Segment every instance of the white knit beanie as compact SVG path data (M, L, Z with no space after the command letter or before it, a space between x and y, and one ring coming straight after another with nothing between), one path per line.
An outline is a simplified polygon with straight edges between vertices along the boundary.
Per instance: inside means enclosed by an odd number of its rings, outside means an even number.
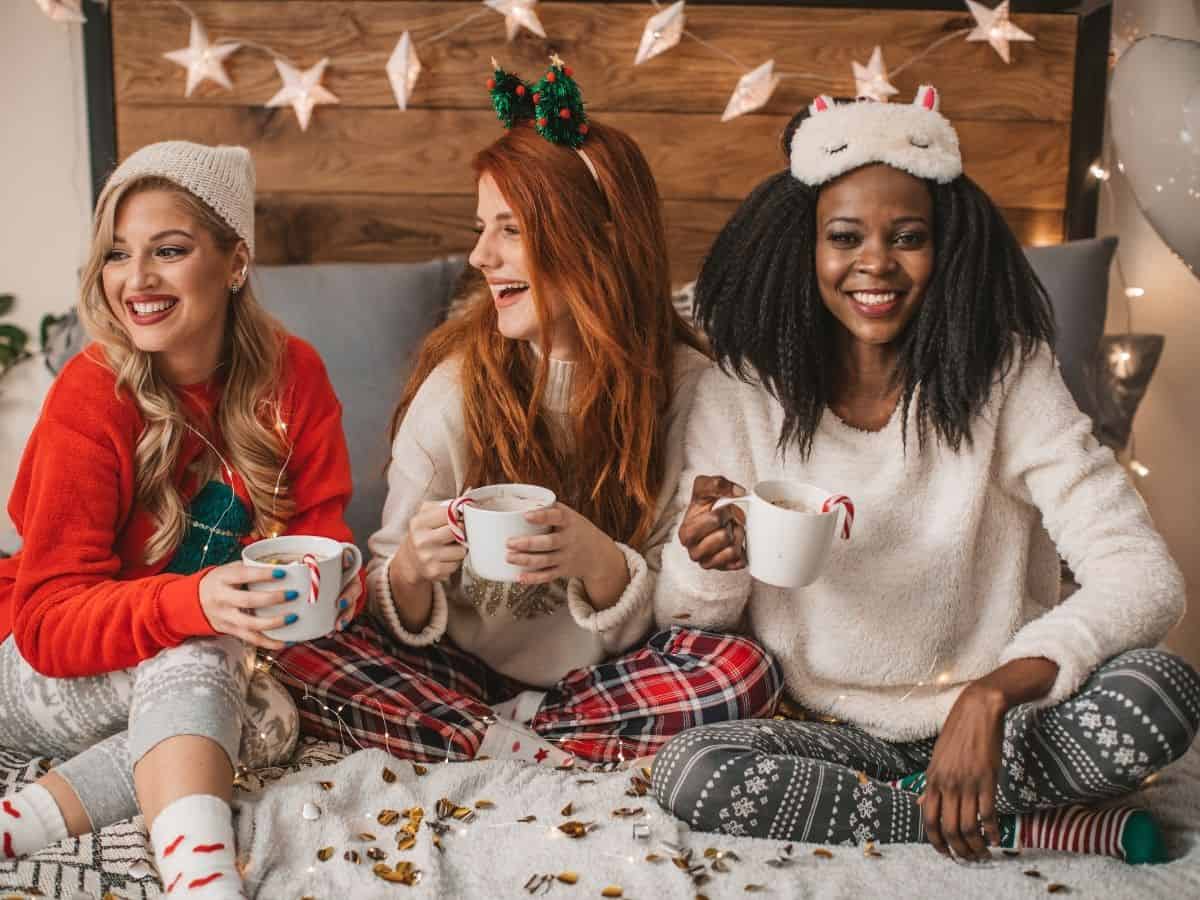
M172 181L201 199L210 207L244 240L253 259L255 250L254 237L255 174L251 155L246 148L238 146L208 146L185 141L166 141L148 145L132 153L110 176L101 195L101 204L110 191L121 185L141 177L156 176Z

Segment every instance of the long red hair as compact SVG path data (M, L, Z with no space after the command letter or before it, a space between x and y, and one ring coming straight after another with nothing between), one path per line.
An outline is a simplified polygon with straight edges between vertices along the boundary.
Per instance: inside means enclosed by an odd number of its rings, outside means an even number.
M679 342L702 349L701 342L672 306L667 248L657 185L637 144L621 131L592 121L584 149L598 173L594 179L582 158L570 149L552 144L527 125L517 125L477 154L472 165L477 178L491 175L520 225L532 293L541 327L541 347L550 345L549 319L544 297L563 298L578 332L580 349L570 409L573 442L568 450L558 446L542 403L550 362L524 341L506 339L498 330L496 308L480 278L468 287L464 311L432 332L423 343L392 422L393 437L420 385L443 360L460 359L468 462L465 481L470 487L502 482L536 483L549 488L611 537L639 548L652 530L663 476L664 414L673 392L672 359Z

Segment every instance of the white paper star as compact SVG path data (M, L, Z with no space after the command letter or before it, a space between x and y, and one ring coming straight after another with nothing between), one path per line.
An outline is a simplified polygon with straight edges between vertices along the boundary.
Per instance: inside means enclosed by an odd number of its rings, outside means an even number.
M881 47L876 45L866 67L856 61L852 62L856 88L856 97L869 99L881 102L887 102L889 96L897 94L898 90L889 82L887 72L884 64Z
M510 43L522 27L540 37L545 38L546 34L535 10L538 0L484 0L484 5L505 16L506 38Z
M741 77L729 100L721 119L724 122L761 108L767 103L780 81L780 77L773 72L773 58Z
M80 24L86 22L86 17L80 9L80 0L36 0L37 6L53 21L61 23Z
M677 45L681 38L685 24L685 0L679 0L653 16L647 21L635 59L635 65L642 63Z
M1009 0L1005 0L992 10L975 0L965 0L967 7L976 20L976 28L966 37L967 41L987 41L1006 63L1010 63L1009 41L1035 41L1033 37L1016 26L1009 21Z
M314 66L302 72L290 64L277 59L275 63L280 76L284 83L283 88L266 103L267 107L280 107L288 104L293 107L302 131L306 131L309 124L314 107L318 105L339 103L338 98L320 84L329 58L324 58Z
M224 69L224 60L239 48L240 44L232 43L210 44L205 29L198 19L192 17L189 44L188 48L164 53L164 57L188 69L185 96L190 97L197 86L205 80L215 81L229 91L233 85Z
M389 59L386 69L398 107L406 111L409 98L422 69L422 65L414 50L409 32L405 31L396 45Z

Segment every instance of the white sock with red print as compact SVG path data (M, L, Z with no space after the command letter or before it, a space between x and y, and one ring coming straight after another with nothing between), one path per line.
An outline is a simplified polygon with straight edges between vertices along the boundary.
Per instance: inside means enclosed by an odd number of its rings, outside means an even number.
M196 794L183 797L171 803L160 812L151 829L150 836L160 875L168 896L175 898L243 898L241 877L237 871L231 809L227 803L216 796Z
M62 840L68 836L65 820L53 796L41 785L31 784L15 794L0 800L0 839L2 843L2 859L12 859L34 853Z

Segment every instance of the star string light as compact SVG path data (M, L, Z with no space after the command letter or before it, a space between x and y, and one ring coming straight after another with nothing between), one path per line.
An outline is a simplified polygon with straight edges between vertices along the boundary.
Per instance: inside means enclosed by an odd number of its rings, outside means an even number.
M241 46L237 43L229 43L211 44L206 31L198 18L191 17L189 44L187 48L168 52L163 54L165 58L187 69L187 77L185 97L190 97L197 86L206 80L212 80L229 91L233 86L224 68L224 61Z
M484 5L502 14L505 18L506 34L507 41L512 42L519 32L523 28L542 38L547 37L536 11L537 0L484 0Z
M393 50L386 67L386 71L398 106L400 110L407 110L408 101L423 67L415 51L409 32L405 31Z
M774 59L767 61L750 72L742 76L729 100L721 119L723 123L761 108L767 103L780 81L780 76L774 73Z
M866 66L854 61L852 63L856 87L855 89L856 97L869 99L881 102L887 102L889 97L899 92L889 81L880 46L876 45Z
M676 46L683 35L686 17L684 0L676 2L657 13L648 20L645 26L635 58L636 66Z
M340 103L339 99L321 84L324 73L329 61L327 57L308 69L302 71L279 58L274 61L280 76L283 80L283 86L265 105L273 108L288 105L293 107L302 131L306 131L311 119L313 109L319 105Z
M1009 0L1005 0L992 10L975 0L965 0L968 9L976 20L977 26L965 39L970 42L987 41L1006 64L1010 63L1010 41L1033 42L1034 38L1011 22L1009 16Z

